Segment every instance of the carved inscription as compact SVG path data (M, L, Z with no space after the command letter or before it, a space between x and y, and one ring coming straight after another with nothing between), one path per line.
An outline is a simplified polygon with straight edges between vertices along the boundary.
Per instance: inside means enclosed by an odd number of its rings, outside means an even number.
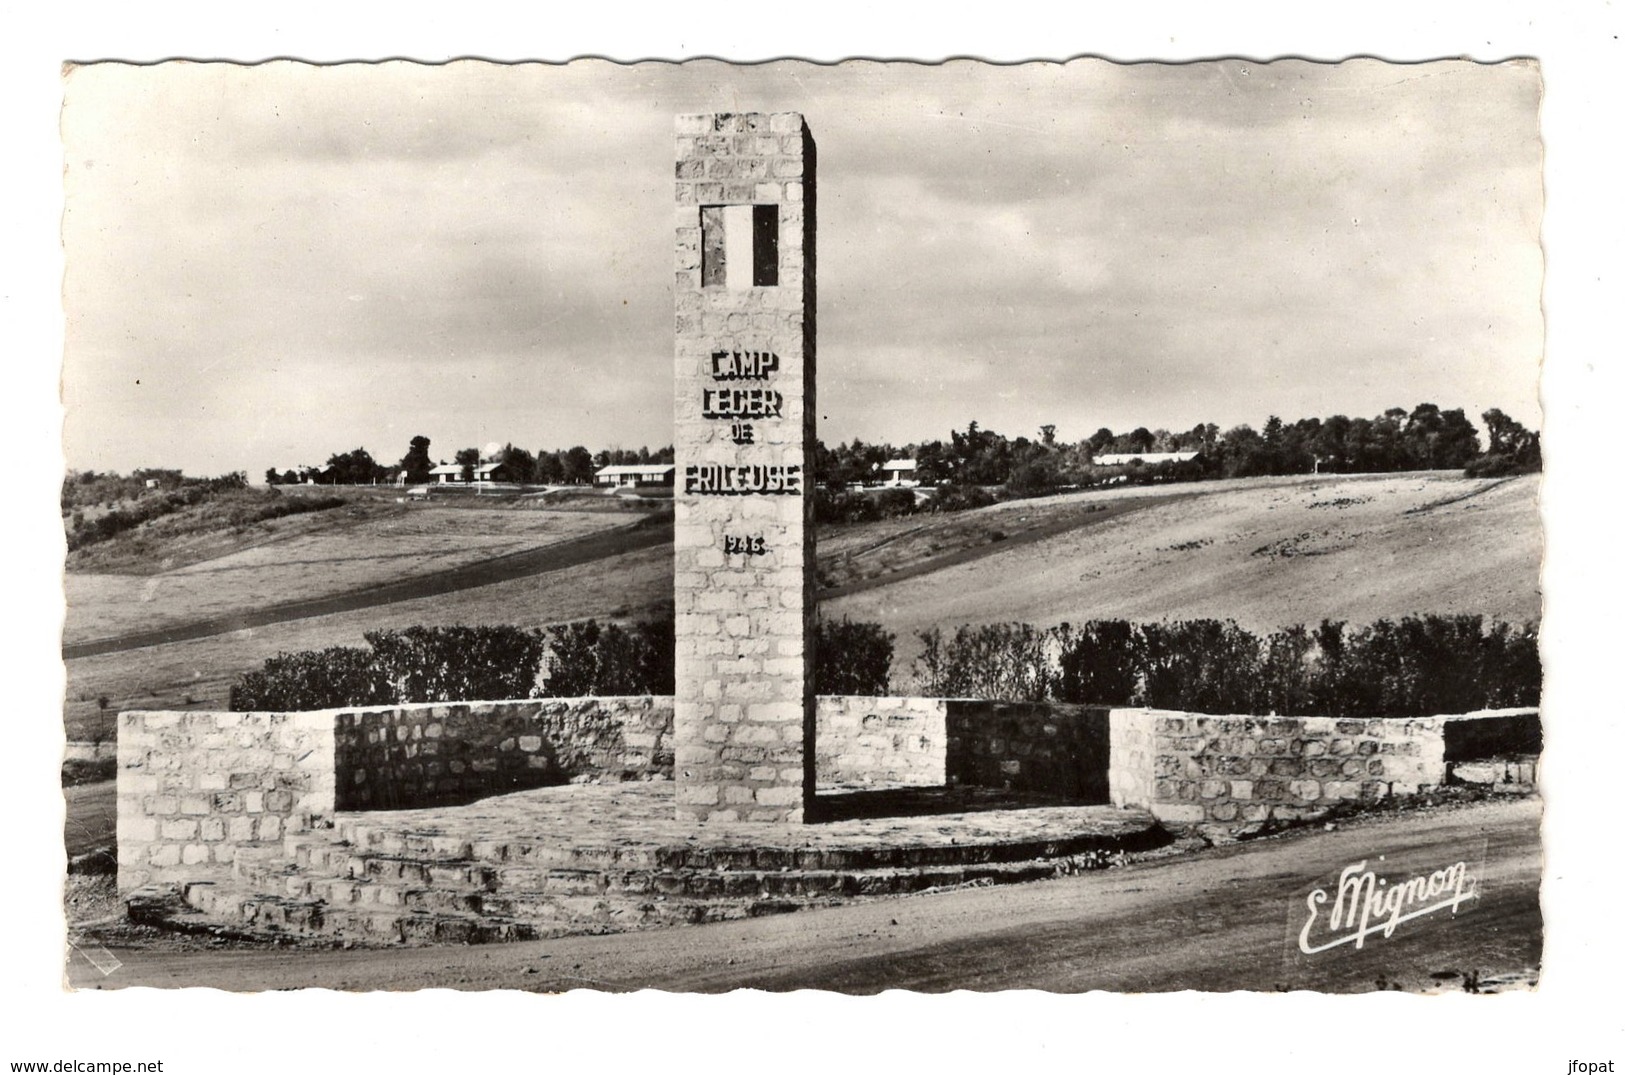
M758 464L733 465L707 463L686 465L684 483L685 492L698 495L800 495L802 491L802 467L798 465Z
M725 535L724 542L724 552L728 554L741 554L747 556L764 554L767 550L765 539L762 535L749 535L745 536Z
M718 389L704 389L702 416L712 419L757 419L782 417L783 396L778 391L764 388L722 388Z
M757 464L734 465L710 463L685 466L684 492L697 495L802 495L801 465ZM726 385L703 389L702 417L730 422L726 436L735 445L752 445L757 443L754 421L783 418L783 393L770 387ZM709 373L715 382L766 381L781 368L778 354L770 351L729 349L713 351L709 357ZM746 540L728 537L729 552L766 552L759 537L752 548L731 548L731 542Z
M711 373L714 380L722 381L741 380L764 380L779 370L779 359L776 353L761 351L721 350L711 353Z

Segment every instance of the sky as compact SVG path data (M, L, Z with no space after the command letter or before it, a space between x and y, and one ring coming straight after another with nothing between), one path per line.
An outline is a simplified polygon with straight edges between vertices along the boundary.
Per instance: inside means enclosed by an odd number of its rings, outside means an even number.
M1054 423L1063 442L1113 430L1377 413L1426 401L1477 416L1492 405L1535 427L1542 338L1540 75L1535 63L1227 62L1165 65L1079 60L1064 64L638 64L501 65L95 64L70 71L63 113L66 458L72 469L180 468L194 475L298 467L359 446L392 464L419 433L448 461L458 448L510 441L528 449L664 446L672 440L673 114L712 111L802 111L819 145L819 434L826 442L935 440L973 421L1015 437Z

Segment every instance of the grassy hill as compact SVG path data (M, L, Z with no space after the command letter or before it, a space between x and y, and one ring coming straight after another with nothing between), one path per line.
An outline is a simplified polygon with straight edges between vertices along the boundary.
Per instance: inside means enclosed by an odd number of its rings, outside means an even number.
M1540 617L1538 479L1470 480L1450 473L1395 476L1255 479L1080 494L1009 503L971 512L827 528L818 535L824 614L881 622L900 636L894 682L905 687L917 629L1009 620L1045 624L1109 616L1141 620L1214 616L1260 629L1332 618L1361 622L1414 612L1469 613L1521 621ZM624 515L457 505L450 507L375 503L275 521L272 532L222 555L132 575L69 567L66 640L74 641L339 591L533 548L627 523ZM671 552L664 546L450 594L69 661L66 714L71 739L108 735L113 714L124 708L219 708L233 679L279 651L362 644L363 631L416 624L507 623L536 626L584 617L638 619L671 608Z
M823 613L881 622L898 634L902 666L917 653L913 633L930 627L1015 620L1041 625L1098 618L1146 620L1214 617L1262 630L1331 618L1357 623L1412 613L1465 613L1518 622L1540 618L1541 531L1537 504L1538 478L1467 479L1454 474L1408 474L1395 476L1259 479L1145 490L1139 509L1028 542L1011 540L994 554L827 601ZM1007 504L978 514L1005 521L1010 534L1079 498ZM915 542L931 540L926 532L909 536Z
M633 517L614 513L514 511L501 508L447 507L359 501L338 511L276 520L245 541L242 535L221 535L213 540L232 543L223 554L204 559L183 557L174 565L154 563L151 556L124 558L141 569L118 572L77 569L71 559L65 585L69 610L63 641L70 643L177 624L287 602L364 589L539 548L627 525ZM107 543L106 550L117 555L122 539ZM199 534L195 543L208 542L212 536Z
M344 510L346 516L366 509L367 503L333 495L285 495L273 489L253 489L237 484L241 476L211 479L180 479L169 487L144 490L135 496L81 503L85 487L71 482L65 486L63 519L69 550L69 570L147 573L216 557L292 529L325 529L332 520L299 520L304 516Z

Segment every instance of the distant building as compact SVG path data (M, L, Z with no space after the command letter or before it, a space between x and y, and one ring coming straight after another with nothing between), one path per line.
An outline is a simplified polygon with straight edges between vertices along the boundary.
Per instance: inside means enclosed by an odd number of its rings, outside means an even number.
M918 465L915 459L900 459L886 462L882 466L882 484L892 487L917 487L920 483L916 477Z
M480 464L474 468L475 481L484 482L517 482L524 479L515 475L507 463L503 462L488 462Z
M594 485L616 488L643 485L670 485L674 483L675 466L671 464L652 464L613 465L602 467L594 473Z
M1196 451L1180 451L1174 452L1111 453L1094 456L1094 465L1105 466L1125 465L1138 461L1146 465L1185 462L1196 458L1200 453Z
M506 463L498 462L482 462L471 467L472 482L506 482L523 480L512 475ZM470 480L464 478L464 468L462 464L442 464L430 470L431 482L439 484L463 484Z

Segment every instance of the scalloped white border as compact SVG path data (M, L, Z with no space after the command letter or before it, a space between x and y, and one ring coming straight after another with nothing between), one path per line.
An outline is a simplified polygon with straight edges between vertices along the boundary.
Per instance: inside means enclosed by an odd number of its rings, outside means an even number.
M771 1073L885 1068L958 1070L1349 1071L1447 1062L1456 1068L1561 1073L1571 1058L1624 1060L1616 1007L1621 948L1611 921L1617 878L1621 705L1612 681L1620 632L1601 614L1619 586L1616 552L1621 269L1618 155L1622 60L1620 8L1606 3L1446 3L1113 5L1115 10L1012 2L954 17L939 3L899 11L856 3L663 5L571 15L480 3L357 9L310 3L233 8L218 3L165 6L70 3L11 14L0 73L5 103L0 295L8 378L0 398L10 459L4 493L9 574L1 651L11 686L0 792L9 810L4 885L6 951L0 962L6 1012L0 1059L168 1057L167 1071L322 1071L368 1067L529 1070L634 1066L661 1071L752 1069ZM209 56L568 58L585 52L622 58L723 55L731 58L972 55L1001 60L1089 53L1123 59L1375 55L1395 59L1536 56L1546 77L1548 362L1545 373L1547 568L1547 959L1539 992L1498 998L1188 996L1067 998L1028 993L940 998L573 996L545 999L510 994L337 996L315 992L240 998L198 991L67 994L58 991L60 840L54 819L60 682L52 674L62 601L53 565L61 547L54 506L60 462L53 357L60 354L56 62L63 58Z

